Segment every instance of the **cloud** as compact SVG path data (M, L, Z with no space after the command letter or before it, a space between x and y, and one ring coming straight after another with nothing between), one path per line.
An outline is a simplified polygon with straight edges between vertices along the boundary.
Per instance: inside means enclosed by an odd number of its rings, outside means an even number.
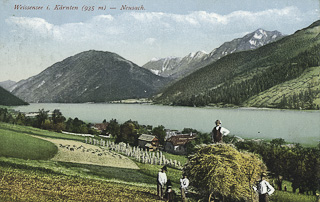
M44 19L39 18L21 17L11 17L6 20L7 23L13 25L13 29L17 29L44 37L50 37L54 40L70 40L72 41L93 39L93 36L100 40L106 38L116 38L115 35L123 39L130 38L141 39L141 35L146 36L145 38L151 38L161 36L164 38L171 35L181 35L191 30L194 33L202 34L211 33L218 30L222 31L226 30L239 32L243 32L250 27L259 27L266 24L269 25L274 22L285 21L284 23L288 23L293 22L302 18L301 12L295 7L286 7L281 9L271 9L258 12L241 11L236 11L225 15L221 15L213 12L197 11L186 14L176 14L157 12L128 12L114 16L110 15L100 15L92 17L90 20L84 22L55 25L48 22Z
M148 61L148 59L155 57L165 57L169 55L182 56L186 55L190 52L204 50L209 52L220 45L224 42L240 37L259 28L263 28L269 30L279 30L285 34L289 34L310 24L310 19L318 19L319 15L317 12L302 12L296 7L291 6L278 9L270 9L258 11L252 11L240 10L225 14L220 14L215 12L197 11L181 14L158 12L123 12L112 15L101 15L93 16L85 21L61 24L54 24L45 19L30 17L16 17L12 16L6 19L6 24L8 27L6 33L6 42L0 39L2 43L6 43L7 50L17 53L22 50L31 50L33 54L45 57L45 55L50 55L50 63L56 62L56 58L62 58L90 49L104 50L114 52L141 65Z
M6 20L6 22L9 24L13 24L22 29L29 30L30 30L36 33L47 34L51 32L53 28L53 25L45 21L44 19L40 18L19 17L11 17Z
M143 43L147 45L153 45L155 43L156 39L154 38L147 38Z

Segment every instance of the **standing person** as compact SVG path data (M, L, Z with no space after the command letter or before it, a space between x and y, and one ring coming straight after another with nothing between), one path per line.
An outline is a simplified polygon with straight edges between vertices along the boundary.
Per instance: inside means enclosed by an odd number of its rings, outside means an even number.
M267 202L269 201L268 196L272 194L275 190L266 180L266 173L262 173L261 175L261 179L257 185L256 188L254 185L253 189L258 192L259 196L259 202Z
M187 189L189 185L189 180L188 180L186 175L183 175L181 179L180 180L181 193L182 201L184 202L186 201L186 197Z
M160 199L163 199L163 197L165 189L165 185L167 182L167 177L165 171L166 173L167 169L166 166L164 166L160 169L162 170L158 173L157 180L157 193Z
M166 200L169 202L173 202L175 197L174 197L175 195L174 190L172 188L172 184L169 178L167 181L166 187L167 185L166 194Z
M214 143L220 143L224 142L222 141L222 137L227 135L231 132L229 130L221 126L221 124L222 124L220 120L216 120L215 122L216 126L213 128L212 133L212 139Z

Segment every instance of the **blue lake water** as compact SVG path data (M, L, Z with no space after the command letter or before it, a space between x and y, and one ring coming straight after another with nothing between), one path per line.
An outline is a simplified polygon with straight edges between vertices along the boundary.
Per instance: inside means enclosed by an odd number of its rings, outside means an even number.
M258 138L267 139L282 138L289 142L294 142L311 145L318 145L320 138L320 111L279 110L244 108L233 109L180 107L139 104L91 104L87 103L83 104L34 103L28 106L20 106L14 108L23 112L36 112L40 109L51 110L60 109L64 116L73 118L77 117L82 120L93 123L100 123L105 119L108 121L112 119L117 119L120 124L130 119L138 122L139 124L156 126L161 125L168 129L174 129L181 130L184 128L193 128L203 132L210 132L214 126L215 119L222 119L222 126L230 130L232 135L236 135L245 138Z

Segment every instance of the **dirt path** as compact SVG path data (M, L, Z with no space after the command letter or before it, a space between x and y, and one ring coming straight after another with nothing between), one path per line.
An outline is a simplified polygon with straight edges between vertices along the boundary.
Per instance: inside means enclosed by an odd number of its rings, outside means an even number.
M139 167L131 160L125 156L116 153L97 146L92 145L83 143L77 141L57 139L48 138L44 138L36 136L35 137L40 138L53 143L58 147L58 153L50 160L56 161L71 162L75 163L90 164L104 166L135 169L139 169Z

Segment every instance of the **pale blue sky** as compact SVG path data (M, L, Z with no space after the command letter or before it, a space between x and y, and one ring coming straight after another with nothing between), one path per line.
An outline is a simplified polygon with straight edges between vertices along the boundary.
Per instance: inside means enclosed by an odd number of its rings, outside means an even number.
M319 0L196 0L66 0L1 0L0 15L0 82L8 79L17 81L36 75L53 64L77 53L91 49L114 52L139 65L143 65L154 57L184 56L191 52L195 52L201 50L209 52L223 43L242 36L259 28L265 29L269 31L277 30L285 34L290 34L309 25L319 19ZM94 11L53 11L54 5L77 6L81 9L84 5L96 7ZM44 11L14 10L14 5L43 6ZM146 10L142 11L126 11L120 10L122 5L135 6L143 5ZM97 10L98 6L106 6L107 10L102 11ZM118 8L110 11L109 7ZM51 10L46 10L47 5Z

